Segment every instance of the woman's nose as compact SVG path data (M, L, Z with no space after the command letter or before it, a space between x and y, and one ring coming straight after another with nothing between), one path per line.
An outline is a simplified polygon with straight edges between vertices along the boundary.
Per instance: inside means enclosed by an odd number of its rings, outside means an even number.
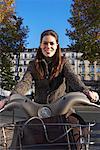
M50 43L48 43L47 46L48 48L51 47Z

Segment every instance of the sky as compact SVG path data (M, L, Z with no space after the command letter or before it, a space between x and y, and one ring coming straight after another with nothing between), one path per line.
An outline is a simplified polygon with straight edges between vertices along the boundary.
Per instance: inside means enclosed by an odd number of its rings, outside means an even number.
M23 19L23 24L24 26L28 26L29 30L28 36L27 39L27 43L29 43L25 46L28 48L38 48L39 46L40 40L40 36L43 31L48 29L52 29L56 31L57 32L59 36L59 40L60 46L61 48L65 48L69 46L66 45L70 44L71 41L70 40L65 34L66 34L66 29L70 29L70 25L67 20L71 15L70 11L71 7L72 0L15 0L16 4L15 2L16 9L15 9L17 16L24 18Z

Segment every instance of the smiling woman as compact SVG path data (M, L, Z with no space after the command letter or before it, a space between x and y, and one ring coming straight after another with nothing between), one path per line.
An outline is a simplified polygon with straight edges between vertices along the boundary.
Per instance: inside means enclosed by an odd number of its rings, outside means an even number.
M57 38L55 38L55 32L53 36L53 34L51 35L50 36L49 29L47 33L49 33L45 35L41 41L40 46L41 49L44 56L47 57L52 57L56 52L56 51L58 44ZM42 34L41 37L43 36Z
M85 94L90 100L90 101L94 102L94 103L98 101L97 97L99 98L98 94L96 92L92 91L89 90L85 85L78 77L73 71L68 59L64 56L62 54L61 49L59 43L59 38L57 33L53 30L50 29L48 30L43 31L40 37L40 44L36 55L34 60L30 61L27 70L24 75L21 81L18 83L17 84L11 92L11 95L17 93L22 94L20 95L25 95L27 91L31 88L33 81L35 84L35 92L34 101L38 103L43 104L50 103L57 100L69 92L69 86L71 87L74 92L79 91ZM52 43L54 44L49 44Z
M72 108L76 103L81 104L79 103L91 104L97 107L96 103L98 94L96 92L90 91L78 77L79 76L75 75L69 62L68 58L62 55L61 49L59 43L59 38L57 33L51 29L45 31L41 34L40 39L39 48L37 49L37 53L35 57L29 64L27 70L24 75L22 79L12 90L10 96L6 99L0 101L0 112L3 112L5 110L12 109L15 107L23 108L31 118L26 121L22 122L23 126L20 123L16 125L17 129L21 129L22 129L21 135L21 139L19 140L19 136L20 132L15 133L17 136L17 141L21 141L22 139L22 143L18 142L19 144L27 147L33 144L42 144L46 143L50 145L51 143L58 142L65 136L64 143L68 139L69 144L72 149L76 149L78 150L82 148L82 146L87 146L83 142L90 132L88 132L86 122L78 115L76 113ZM47 129L46 123L50 122L59 124L64 122L68 124L68 128L63 130L67 132L60 133L56 131L63 131L61 125L61 130L54 125L54 127L51 131L51 126ZM24 95L31 88L33 81L35 85L35 93L32 101ZM70 85L74 92L68 94ZM36 127L33 127L31 120L33 120L33 125L35 119ZM26 139L29 134L30 139ZM15 143L17 146L15 138L13 138ZM65 137L69 132L68 138ZM70 141L75 144L70 144L69 140ZM39 121L39 126L36 125ZM30 128L30 122L32 126ZM48 135L48 131L51 133ZM33 135L37 135L34 137L33 139ZM48 138L50 134L51 138ZM22 137L22 135L27 135L25 136ZM69 125L71 122L71 126ZM20 124L22 128L19 126ZM90 125L89 127L88 129L90 129ZM82 135L82 133L86 135ZM59 147L59 143L57 146ZM38 133L37 131L38 128ZM54 118L54 122L53 121ZM70 130L69 127L70 126Z

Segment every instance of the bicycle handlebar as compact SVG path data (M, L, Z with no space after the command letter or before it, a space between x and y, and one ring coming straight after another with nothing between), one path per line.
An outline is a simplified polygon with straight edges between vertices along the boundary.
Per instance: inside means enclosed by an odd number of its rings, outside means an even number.
M86 95L80 92L70 92L69 94L65 95L56 101L52 103L48 104L39 104L35 102L30 100L30 99L25 96L22 96L18 94L15 94L10 97L10 101L5 105L3 109L0 110L0 112L2 112L6 110L11 109L18 107L19 108L23 108L26 113L31 117L36 116L38 116L39 110L45 107L50 109L51 113L51 116L66 114L67 114L70 109L74 106L78 104L83 104L90 105L95 107L100 108L100 105L98 105L94 103L90 102L90 101L86 96Z

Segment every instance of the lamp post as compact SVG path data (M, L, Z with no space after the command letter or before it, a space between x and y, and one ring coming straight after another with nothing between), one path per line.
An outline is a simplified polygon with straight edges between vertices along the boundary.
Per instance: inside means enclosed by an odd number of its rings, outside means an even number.
M77 65L76 63L77 71L77 76L78 74L78 53L76 51L76 61Z
M20 79L19 74L19 64L20 54L17 50L16 55L16 69L15 70L16 74L15 78L16 82Z

